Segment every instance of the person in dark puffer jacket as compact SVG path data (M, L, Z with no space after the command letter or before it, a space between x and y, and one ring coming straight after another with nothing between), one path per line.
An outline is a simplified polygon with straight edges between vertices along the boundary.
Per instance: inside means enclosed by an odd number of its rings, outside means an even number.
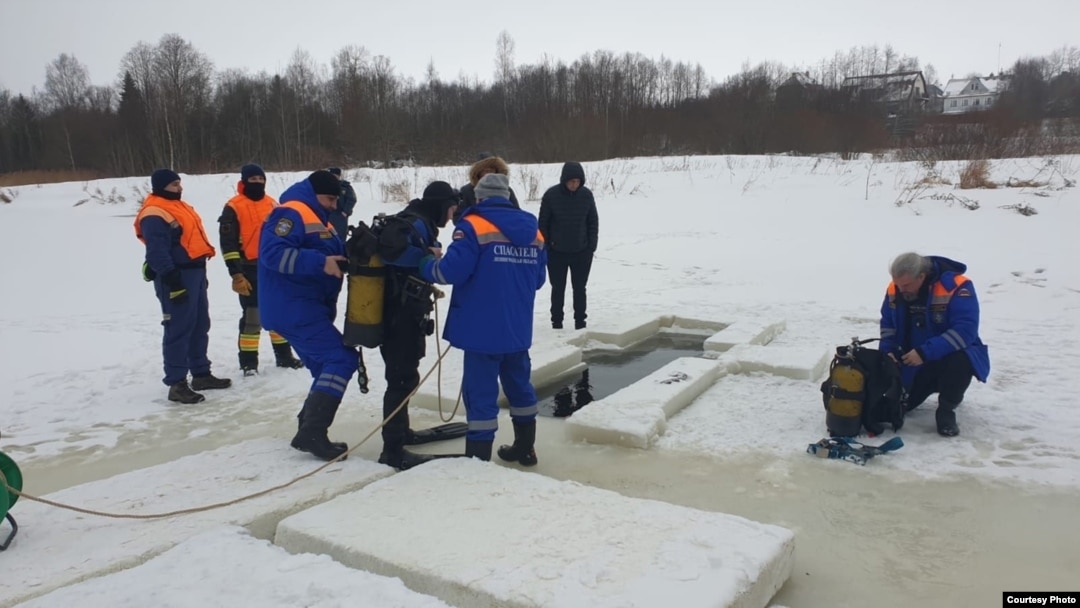
M585 185L585 175L581 164L577 162L566 162L562 169L560 183L548 189L543 196L539 212L539 228L544 237L548 253L548 272L551 285L551 316L552 328L562 329L564 300L567 275L569 270L572 286L575 329L586 328L586 286L598 240L598 215L593 194Z

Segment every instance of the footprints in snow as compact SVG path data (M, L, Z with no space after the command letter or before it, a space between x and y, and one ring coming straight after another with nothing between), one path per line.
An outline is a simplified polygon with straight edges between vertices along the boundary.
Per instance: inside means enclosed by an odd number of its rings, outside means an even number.
M1030 276L1033 275L1042 275L1046 272L1046 268L1035 268L1031 275L1024 271L1018 270L1010 272L1017 282L1045 289L1047 280L1046 276ZM995 293L1000 291L1004 283L999 282L988 285L988 293ZM1071 291L1080 292L1080 290L1071 288L1065 288Z

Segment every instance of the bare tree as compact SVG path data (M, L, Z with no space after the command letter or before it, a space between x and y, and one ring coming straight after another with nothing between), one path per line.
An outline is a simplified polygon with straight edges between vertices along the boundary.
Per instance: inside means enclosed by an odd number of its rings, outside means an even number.
M161 93L160 102L169 152L169 165L176 168L178 154L185 165L191 162L188 120L196 111L205 107L209 99L213 67L209 59L192 45L177 34L166 34L161 38L154 53L153 64L154 73Z
M514 62L515 42L507 30L503 30L499 33L496 43L495 72L496 82L502 89L504 121L507 135L509 137L510 125L510 114L509 110L512 104L512 98L514 94Z
M53 108L64 110L78 109L86 105L90 82L87 68L72 55L62 53L46 67L45 90L46 97Z

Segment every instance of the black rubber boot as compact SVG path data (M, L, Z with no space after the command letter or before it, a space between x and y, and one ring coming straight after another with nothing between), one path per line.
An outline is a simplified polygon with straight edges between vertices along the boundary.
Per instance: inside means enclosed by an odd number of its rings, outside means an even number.
M465 457L477 458L483 461L490 461L492 452L493 441L467 440L466 439L466 446Z
M939 405L935 415L938 434L947 437L951 437L959 435L959 428L956 421L955 410L958 404L950 402L939 397Z
M534 448L536 425L535 419L527 422L513 422L515 437L513 445L502 445L498 450L498 455L502 460L510 462L517 462L524 466L535 466L538 461Z
M274 344L273 347L277 367L293 369L299 369L304 367L303 362L294 356L290 345L286 343L284 344Z
M300 412L297 414L298 424L298 433L303 426L304 420L304 414L305 410L302 408ZM347 443L343 442L331 442L331 445L343 451L348 451Z
M182 380L170 386L168 394L168 400L185 404L194 404L204 401L205 397L201 394L193 391L186 380Z
M328 429L332 424L341 399L319 391L311 391L306 399L302 416L302 422L298 431L291 442L291 446L298 450L310 453L322 460L328 461L335 460L347 451L347 445L342 443L332 443L328 438Z
M258 351L238 351L238 358L239 364L244 376L249 376L256 375L258 371Z
M231 387L231 380L226 378L218 378L209 373L192 377L191 388L196 391L203 390L225 389Z

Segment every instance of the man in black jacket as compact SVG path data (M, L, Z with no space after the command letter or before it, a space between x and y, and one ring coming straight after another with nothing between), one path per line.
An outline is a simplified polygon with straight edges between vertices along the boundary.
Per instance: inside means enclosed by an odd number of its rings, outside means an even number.
M564 299L567 274L569 270L572 286L575 329L586 328L586 286L598 239L598 216L593 193L585 185L585 176L581 163L567 161L562 168L560 183L548 189L542 198L539 214L539 228L544 237L548 251L548 270L551 287L551 314L552 328L562 329Z
M416 431L411 429L407 398L420 382L419 366L426 353L426 340L434 331L434 323L429 317L435 306L433 286L419 275L419 263L435 249L442 251L437 232L451 220L461 195L446 182L434 181L425 188L422 198L411 200L404 210L384 220L379 236L378 250L387 267L384 300L383 339L380 350L385 366L386 389L383 400L383 417L397 411L382 428L383 449L377 461L402 471L435 459L437 455L416 453L404 447L465 436L467 423L456 422ZM406 405L398 409L404 400Z

